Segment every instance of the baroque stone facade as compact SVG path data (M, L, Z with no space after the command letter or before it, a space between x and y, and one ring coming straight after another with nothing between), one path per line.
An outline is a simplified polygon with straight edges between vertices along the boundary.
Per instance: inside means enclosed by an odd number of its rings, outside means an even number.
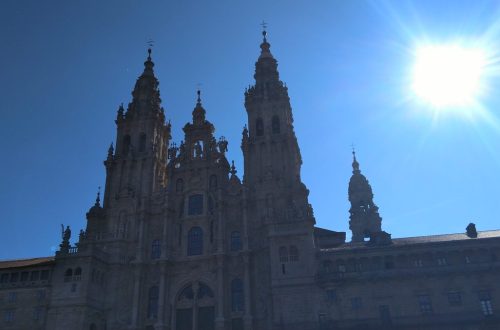
M281 80L264 31L260 54L255 67L255 84L244 92L248 123L243 130L241 146L244 158L244 174L241 180L226 157L228 141L214 136L214 125L207 120L199 91L191 122L184 126L185 139L178 144L171 142L171 125L166 123L150 52L127 107L119 106L116 120L117 134L115 146L111 145L105 162L106 180L102 205L100 194L88 212L86 229L80 231L76 246L70 245L71 229L63 227L61 248L54 257L0 262L0 329L105 330L131 329L164 330L223 330L414 329L500 329L497 311L500 295L500 231L477 231L471 223L465 233L394 239L382 229L382 219L374 202L372 190L353 153L353 173L349 185L351 242L345 242L346 234L316 227L307 189L300 178L301 156L293 126L293 117L286 85Z

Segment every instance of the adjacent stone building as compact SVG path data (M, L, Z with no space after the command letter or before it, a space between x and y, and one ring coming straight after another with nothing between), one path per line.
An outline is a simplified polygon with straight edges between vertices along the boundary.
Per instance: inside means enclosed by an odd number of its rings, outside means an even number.
M308 190L301 180L300 171L302 160L293 126L293 118L287 87L279 78L276 59L272 56L265 31L260 54L255 67L255 84L245 91L245 106L249 120L242 133L241 147L244 158L244 175L239 179L235 166L226 159L228 141L223 137L218 138L202 104L200 91L189 123L184 126L185 139L178 144L171 141L171 125L166 123L150 51L127 107L119 106L116 120L117 130L115 146L111 145L105 162L106 178L103 198L98 194L95 204L88 210L86 229L80 231L77 244L71 246L71 228L63 229L61 247L54 257L0 262L0 329L109 330L133 329L150 330L212 330L435 329L500 329L500 318L496 315L500 298L500 230L477 232L473 223L461 234L392 239L382 228L382 219L374 202L372 190L353 152L353 172L349 185L351 243L346 241L346 234L316 227L312 208L308 201Z

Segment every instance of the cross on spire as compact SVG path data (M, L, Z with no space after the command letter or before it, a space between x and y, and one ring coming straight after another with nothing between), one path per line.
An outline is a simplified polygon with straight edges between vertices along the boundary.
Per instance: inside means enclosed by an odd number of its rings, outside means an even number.
M151 38L149 38L148 42L147 40L148 50L148 60L151 60L151 56L152 48L154 45L154 40Z
M264 38L264 41L266 41L267 31L266 32L267 27L267 23L263 20L261 24L262 28L263 29L262 34Z
M197 103L200 104L201 104L201 88L202 84L201 83L197 83L196 85L197 89Z

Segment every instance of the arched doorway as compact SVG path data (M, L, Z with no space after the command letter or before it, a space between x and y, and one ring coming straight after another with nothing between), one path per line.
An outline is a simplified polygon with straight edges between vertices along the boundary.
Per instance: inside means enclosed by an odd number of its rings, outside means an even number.
M188 285L183 288L177 297L176 306L175 330L214 330L215 328L214 322L215 316L215 300L213 291L205 284L201 282L196 282Z

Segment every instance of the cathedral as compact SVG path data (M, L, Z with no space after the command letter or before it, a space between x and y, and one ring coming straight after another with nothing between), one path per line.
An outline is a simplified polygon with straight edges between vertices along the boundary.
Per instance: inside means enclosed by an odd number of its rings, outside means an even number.
M86 215L87 222L71 242L72 230L68 227L62 229L62 241L55 256L0 262L0 329L95 330L297 330L356 329L500 329L500 230L478 231L473 223L465 224L463 233L393 239L382 227L382 219L374 202L372 189L353 152L352 173L348 187L351 239L346 242L346 233L316 227L313 209L308 200L309 191L300 178L302 159L294 130L292 109L286 85L281 79L264 30L259 56L255 65L254 84L244 91L248 121L242 132L241 146L245 167L240 173L226 157L228 141L217 137L199 90L190 121L183 128L183 141L171 141L171 124L166 122L150 49L142 73L135 83L130 104L118 108L116 120L116 143L110 146L104 164L106 175L105 188Z

